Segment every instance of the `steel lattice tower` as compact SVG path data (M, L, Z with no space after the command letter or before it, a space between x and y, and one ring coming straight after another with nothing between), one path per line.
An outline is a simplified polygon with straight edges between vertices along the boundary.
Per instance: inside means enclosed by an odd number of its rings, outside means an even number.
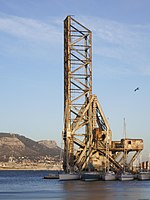
M75 135L83 134L84 136L89 137L89 131L92 131L92 126L90 118L90 108L84 113L84 117L80 122L79 119L80 115L91 99L92 91L92 32L71 17L72 16L68 16L64 22L64 136L65 146L64 150L68 152L68 158L64 158L65 162L64 161L64 166L65 170L67 169L66 162L69 158L69 164L72 169L74 165L74 143L73 145ZM82 129L83 133L78 131ZM63 155L67 155L66 153Z
M65 172L77 170L85 170L88 168L88 164L94 160L98 161L98 170L103 164L104 160L109 160L111 163L111 167L115 170L122 170L122 161L124 157L124 153L120 158L120 156L126 148L126 156L129 152L136 151L128 165L131 166L136 158L143 149L143 140L139 139L129 139L125 138L120 141L112 141L112 133L109 126L105 116L100 105L96 96L92 94L92 32L87 28L78 22L70 16L66 16L68 17L64 21L64 127L63 134L64 146L64 150L63 167ZM119 157L120 161L116 161ZM107 149L109 149L109 154L107 150Z

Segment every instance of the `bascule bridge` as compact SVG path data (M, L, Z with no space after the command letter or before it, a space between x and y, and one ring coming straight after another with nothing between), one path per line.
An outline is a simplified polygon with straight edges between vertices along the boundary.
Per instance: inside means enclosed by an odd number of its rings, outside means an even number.
M64 128L63 132L64 148L64 152L63 165L64 171L72 171L76 170L81 171L88 170L91 165L95 170L99 171L103 170L105 162L109 159L109 161L113 170L121 170L123 167L123 160L128 157L131 151L132 155L128 161L127 166L131 167L134 161L142 150L143 148L143 139L131 139L125 138L120 141L112 141L112 133L106 118L96 95L92 93L92 32L83 25L70 16L68 16L64 21Z

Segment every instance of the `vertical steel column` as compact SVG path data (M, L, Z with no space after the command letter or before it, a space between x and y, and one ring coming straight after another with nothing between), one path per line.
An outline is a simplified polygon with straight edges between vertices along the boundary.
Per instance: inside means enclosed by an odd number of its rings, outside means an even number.
M64 154L63 165L64 171L68 171L68 137L70 133L70 19L68 16L64 22L64 138L63 136L64 144Z

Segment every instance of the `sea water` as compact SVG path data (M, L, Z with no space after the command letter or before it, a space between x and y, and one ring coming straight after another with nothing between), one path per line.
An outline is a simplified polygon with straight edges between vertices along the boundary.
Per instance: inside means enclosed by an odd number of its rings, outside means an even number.
M0 200L59 200L150 200L150 181L140 181L136 180L132 181L99 181L87 182L78 180L76 181L60 181L57 179L43 179L43 177L49 174L49 171L0 171Z

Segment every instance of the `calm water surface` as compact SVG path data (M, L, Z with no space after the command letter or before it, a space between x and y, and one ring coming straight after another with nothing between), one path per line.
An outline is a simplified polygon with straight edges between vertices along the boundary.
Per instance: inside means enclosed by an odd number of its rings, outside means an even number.
M82 200L131 200L150 200L150 181L127 181L123 182L119 181L106 181L108 182L100 181L91 182L77 181L60 181L57 179L52 180L48 179L44 179L42 178L50 172L47 171L0 171L0 200L39 200L37 199L44 200L77 200L75 199Z

